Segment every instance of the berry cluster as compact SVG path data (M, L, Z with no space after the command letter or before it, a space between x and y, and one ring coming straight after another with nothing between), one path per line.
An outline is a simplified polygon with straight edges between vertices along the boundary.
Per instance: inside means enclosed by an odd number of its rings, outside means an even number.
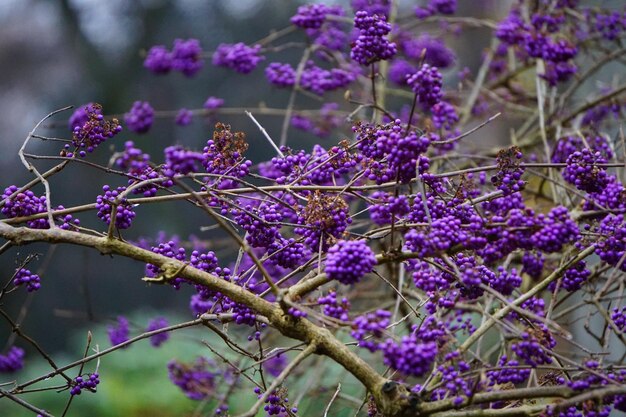
M434 67L445 69L450 67L456 62L456 57L453 51L447 48L443 40L426 33L425 33L416 38L409 35L405 35L399 45L401 50L408 59L418 63L422 61Z
M192 111L185 108L181 108L175 118L175 123L180 126L185 126L190 125L193 119L193 113Z
M124 115L124 121L128 129L136 133L145 133L151 128L154 118L154 110L148 102L135 101L129 112Z
M329 6L322 4L311 4L299 7L296 14L290 20L292 24L301 28L308 29L319 29L324 24L327 15L344 15L343 9L339 6Z
M386 20L387 17L375 14L371 14L364 10L355 12L354 27L359 30L359 35L354 43L351 52L351 58L355 61L362 65L368 65L381 60L390 60L397 52L397 47L395 43L388 41L387 36L391 30L391 26Z
M70 395L80 395L83 390L87 390L95 393L97 385L100 383L98 372L94 372L94 373L78 376L73 380L72 387L70 390ZM84 377L87 376L87 378Z
M25 353L23 349L12 345L6 354L0 354L0 373L12 373L17 371L23 368L24 364L24 359Z
M414 10L417 18L422 19L432 16L436 14L450 15L456 13L457 4L457 0L429 0L429 1L426 7L418 7Z
M209 360L203 357L198 357L194 363L187 364L173 360L167 366L169 379L182 390L187 397L194 400L202 400L213 395L216 389L216 378L220 372L215 372L216 364Z
M391 314L389 311L378 309L378 310L356 317L353 322L351 336L358 341L358 346L365 348L373 352L381 349L381 343L380 341L383 336L386 329L390 323Z
M127 319L122 316L118 316L116 325L109 325L107 328L107 332L111 345L115 346L125 342L129 340L129 323Z
M170 52L165 46L161 45L153 46L148 52L144 61L144 67L156 74L165 74L173 70L178 71L189 77L193 76L203 67L204 61L202 58L202 49L198 40L194 39L182 40L184 39L176 39L173 44L173 48Z
M393 122L383 125L372 125L364 123L359 123L352 128L357 134L356 139L358 143L358 148L366 158L364 174L369 180L374 180L379 184L391 181L397 181L403 183L407 183L414 179L418 173L424 173L428 168L428 158L422 155L428 148L430 144L430 137L425 135L419 135L417 131L408 129L397 119Z
M39 275L33 273L29 270L24 268L19 268L16 272L14 276L13 283L15 286L19 286L25 284L28 292L32 292L37 290L41 287Z
M383 352L384 364L393 368L406 375L422 376L431 370L433 363L438 352L437 345L435 342L430 342L422 343L414 334L402 337L399 343L389 339L381 346Z
M424 63L421 68L407 79L407 84L410 86L417 97L418 102L426 109L430 109L438 103L439 103L443 95L442 86L442 76L437 67L432 67L428 64Z
M233 70L239 73L246 74L252 72L265 57L259 55L262 45L248 46L242 42L234 44L220 44L217 48L212 59L213 65L221 67L225 67Z
M212 138L207 143L203 150L204 159L202 162L208 173L220 175L227 175L241 178L248 174L252 161L243 159L243 153L248 149L248 145L245 140L245 134L241 132L231 132L231 126L217 122Z
M115 227L119 229L128 229L131 225L132 221L136 215L131 205L126 198L117 198L126 191L126 187L117 187L117 189L112 190L110 186L106 185L102 187L104 194L97 196L95 206L98 211L97 216L107 224L111 224L111 217L114 207L116 208L115 213Z
M562 173L564 179L568 182L574 185L577 189L591 193L597 193L602 191L608 185L608 175L605 169L598 166L598 164L607 163L599 151L593 152L585 148L580 151L576 151L569 156L566 161L566 167Z
M377 262L374 252L367 246L366 242L362 240L352 241L341 240L328 249L325 270L326 274L330 279L334 279L346 285L354 284L359 282L363 276L372 271Z
M336 90L345 87L355 80L358 74L351 68L332 68L328 70L315 65L312 61L308 61L300 74L299 82L299 86L305 90L321 96L326 92ZM267 81L277 87L294 87L297 76L296 71L290 64L284 63L272 62L265 70Z
M149 332L162 329L168 326L169 324L167 319L163 317L159 317L150 321L146 328L146 332ZM163 333L156 334L150 337L150 344L154 347L158 347L168 340L170 335L166 332L161 332Z
M28 190L17 192L20 190L16 185L11 185L5 189L2 196L4 205L1 207L0 212L9 218L24 217L45 213L47 212L47 200L45 196L41 196L37 197L32 191ZM79 219L75 219L72 215L68 214L61 216L55 216L55 220L62 222L58 227L65 230L69 230L74 228L80 224ZM37 229L48 229L50 226L47 216L26 221L26 225L30 228ZM63 210L64 206L57 206L56 210Z
M324 194L316 190L314 194L309 195L307 203L303 210L298 215L297 221L300 226L295 228L294 232L304 237L304 241L312 250L317 251L321 244L322 250L326 251L332 241L340 237L351 222L351 217L347 215L349 210L345 201L339 196Z
M326 316L333 317L343 321L348 321L349 317L348 312L350 308L350 304L349 300L345 296L338 300L336 291L330 291L326 296L319 297L317 301L319 305L324 306L323 311Z
M514 146L508 149L499 151L497 157L498 171L491 179L492 184L502 191L506 196L524 189L525 183L521 178L524 172L524 168L520 165L520 161L523 156L521 150L517 147Z
M123 129L116 118L109 121L105 120L102 114L102 107L98 104L90 104L81 109L77 110L70 119L70 124L72 127L72 139L71 144L66 144L61 154L70 158L77 153L79 157L84 157L89 153L93 152L100 144L118 134Z

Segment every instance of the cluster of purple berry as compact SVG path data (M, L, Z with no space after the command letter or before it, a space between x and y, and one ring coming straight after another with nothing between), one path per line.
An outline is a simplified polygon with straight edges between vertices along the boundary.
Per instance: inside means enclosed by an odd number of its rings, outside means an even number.
M23 349L16 346L11 346L6 354L0 354L0 373L12 373L17 371L23 368L24 364L24 359L25 353Z
M208 140L203 150L204 160L202 162L209 174L226 175L241 178L247 175L252 162L244 159L243 154L247 150L248 145L245 140L245 134L241 132L231 132L230 126L217 122L212 139Z
M320 245L324 251L328 250L331 242L340 237L352 221L349 215L349 208L345 201L342 197L315 191L313 194L309 195L307 204L304 208L298 215L297 222L300 226L293 229L295 233L304 237L304 243L308 245L314 251L319 250Z
M162 169L163 174L168 177L173 177L176 175L186 175L190 173L198 172L204 161L205 156L199 152L189 150L179 145L166 147L164 151L165 157L165 162Z
M355 12L354 27L359 30L359 35L353 45L351 52L351 58L360 64L365 66L381 60L390 60L397 52L397 47L395 43L391 42L387 39L387 35L391 32L392 27L387 21L385 16L375 14L371 14L364 10Z
M180 126L185 126L190 125L193 119L193 111L189 110L185 108L181 108L183 109L180 109L175 118L175 123Z
M314 64L313 61L308 61L300 75L299 82L299 86L305 90L321 96L325 93L345 87L355 80L358 74L351 68L346 69L338 68L324 69ZM295 69L289 63L284 63L272 62L265 70L266 77L269 83L277 87L285 88L294 86L296 82L297 74Z
M102 187L104 194L96 196L96 202L97 216L107 224L111 224L111 216L113 212L113 207L115 207L115 227L119 229L126 229L130 228L132 221L136 215L131 204L125 197L120 199L119 196L126 191L127 187L118 187L112 190L110 186L106 185Z
M118 316L116 325L109 325L107 328L107 332L111 345L115 346L125 342L129 340L129 335L130 333L128 320L123 316Z
M374 252L370 249L366 242L362 240L349 241L341 240L328 249L325 270L328 277L347 285L358 283L366 274L372 271L377 262Z
M519 164L523 156L521 150L517 147L514 146L508 149L499 151L497 157L498 171L491 179L492 184L504 193L505 196L520 191L524 188L525 183L521 178L524 172L524 168Z
M146 328L146 332L156 331L167 327L169 324L167 319L163 317L157 317L149 322L148 326ZM154 335L150 337L150 344L154 347L158 347L168 340L170 336L167 332L163 332Z
M621 309L615 307L612 312L611 317L611 318L619 330L622 331L626 328L626 306Z
M89 153L93 152L100 144L118 134L123 129L116 118L107 122L102 114L102 107L98 104L89 104L83 108L76 111L69 120L72 127L72 137L71 146L69 143L65 145L61 155L71 158L77 153L79 157L84 157Z
M411 375L419 377L431 371L434 362L438 352L437 344L434 342L422 342L413 334L401 338L400 342L396 342L392 339L388 339L382 344L381 348L383 352L384 364L408 376Z
M456 13L457 4L457 0L429 0L429 1L426 7L417 7L415 10L416 17L420 19L424 19L431 16L437 14L450 15Z
M586 148L580 151L576 151L569 156L566 161L566 166L562 173L564 179L573 185L578 189L590 193L597 193L602 191L608 184L608 175L605 169L597 165L608 162L603 157L600 151L593 152Z
M87 390L92 392L96 391L97 386L100 382L98 373L94 371L94 373L78 376L73 380L72 386L70 390L70 395L80 395L83 390ZM84 377L87 376L87 378Z
M220 44L213 55L212 61L214 66L225 67L231 69L239 73L246 74L252 72L265 57L260 55L262 45L248 46L242 42L234 44Z
M386 310L378 309L378 310L358 316L353 320L351 335L354 338L358 341L358 346L374 352L381 349L381 340L387 328L390 324L391 313Z
M14 185L11 185L5 189L2 195L2 199L3 204L0 210L1 213L9 218L26 217L47 212L47 201L46 196L37 197L32 191L28 190L17 192L21 189ZM81 223L79 219L75 219L72 215L68 214L61 216L55 218L62 223L57 227L66 230L70 230ZM50 226L47 216L26 221L27 227L35 229L48 229ZM57 206L56 210L63 210L64 206Z
M153 46L148 52L144 61L144 67L156 74L164 74L168 73L172 70L178 71L189 77L194 75L204 66L204 61L202 58L202 50L200 43L197 39L190 39L186 40L180 39L175 39L171 52L163 45Z
M326 316L333 317L343 321L349 321L349 317L348 313L350 308L350 304L349 300L345 297L338 299L336 291L330 291L326 296L319 297L317 301L319 305L323 306L323 311Z
M13 283L16 287L25 284L28 292L32 292L37 290L41 287L39 275L33 273L29 270L25 268L18 268L14 276Z
M410 86L417 97L417 101L427 110L439 103L443 96L442 85L443 85L442 76L437 67L433 67L426 63L424 63L421 68L407 79L407 84Z
M124 121L128 129L136 133L146 133L151 127L154 120L154 110L148 102L135 101L129 112L124 115Z
M456 57L453 51L447 48L443 40L426 33L422 34L416 38L408 34L401 34L401 40L399 43L400 49L409 60L418 63L422 61L434 67L442 69L449 68L454 64Z
M322 4L309 4L299 7L296 14L290 20L294 25L304 29L318 29L323 25L326 20L327 15L344 15L343 9L339 6L329 6Z
M543 364L548 364L552 363L552 359L550 351L557 343L545 325L540 325L535 328L522 332L520 336L520 341L512 344L511 349L519 358L532 367Z
M282 387L274 391L269 394L266 399L264 409L267 413L268 416L276 415L279 416L286 416L289 399L286 397L287 393L286 389ZM258 398L262 398L262 392L259 387L255 387L254 390L255 394L257 394ZM298 409L296 407L292 407L289 411L293 414L297 413Z
M397 181L403 183L407 183L428 169L428 159L423 155L427 150L430 144L430 137L426 135L421 135L415 130L408 131L399 119L383 125L374 125L363 123L358 123L352 129L357 134L356 139L358 148L366 158L364 162L366 169L362 172L369 180L374 180L379 184L391 181Z
M216 389L216 379L220 372L216 371L217 365L205 357L199 357L193 363L185 364L174 360L167 364L169 378L175 385L179 387L188 398L195 400L202 400L213 395Z

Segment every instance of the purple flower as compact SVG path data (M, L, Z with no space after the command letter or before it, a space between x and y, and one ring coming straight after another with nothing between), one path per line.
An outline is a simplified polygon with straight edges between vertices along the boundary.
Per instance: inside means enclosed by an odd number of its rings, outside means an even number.
M259 55L261 49L261 45L257 45L250 47L241 42L236 44L220 44L215 52L213 56L213 65L229 68L246 75L256 68L256 67L265 57Z
M129 323L127 319L122 316L118 316L117 323L114 327L113 325L108 326L107 330L108 336L112 346L118 345L129 340Z
M124 115L124 120L128 128L132 131L138 133L144 133L148 131L153 124L154 116L154 110L148 102L135 101L129 112Z

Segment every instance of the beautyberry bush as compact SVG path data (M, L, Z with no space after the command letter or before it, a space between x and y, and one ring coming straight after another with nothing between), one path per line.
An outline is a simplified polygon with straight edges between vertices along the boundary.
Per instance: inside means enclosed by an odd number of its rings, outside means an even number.
M0 355L0 394L41 416L65 415L67 410L43 410L25 395L53 377L62 382L53 389L70 397L91 395L108 383L98 359L149 338L151 349L175 342L179 329L192 327L216 333L223 342L220 348L205 348L189 363L176 358L162 367L184 396L200 402L195 415L338 415L341 401L355 415L402 417L608 416L626 409L625 331L626 203L623 119L626 102L624 71L626 13L577 0L515 1L498 21L458 14L474 1L428 0L410 8L393 0L352 0L349 7L313 3L300 6L285 28L257 42L222 43L191 38L146 48L144 69L160 76L179 71L189 83L210 64L237 73L247 90L245 74L263 74L270 88L290 91L284 108L227 108L223 98L210 96L201 108L157 109L139 96L130 109L103 109L97 102L79 106L68 118L65 146L48 156L24 152L41 134L30 133L18 155L33 179L24 185L6 184L0 203L0 254L17 262L6 274L0 297L39 296L50 283L44 267L14 247L35 243L77 245L136 261L145 271L143 281L168 288L173 297L189 297L189 321L176 324L163 315L137 324L121 316L108 329L108 346L66 366L58 366L7 312L1 314L15 332ZM214 127L194 150L175 143L163 144L163 155L150 155L140 148L160 117L182 127L210 119ZM188 212L202 213L205 219L187 239L155 229L150 237L135 231L136 223L159 203L175 204L184 221ZM96 170L107 180L101 191L76 188L85 201L80 207L59 205L55 174L81 166ZM36 354L44 355L53 368L40 378L25 380L18 371ZM477 27L492 39L483 50L457 50L458 39ZM243 132L240 126L222 121L225 114L246 115L259 130ZM275 59L274 53L294 45L304 48L299 63ZM249 145L261 143L274 155L266 161L255 159ZM264 128L266 117L280 117L283 129ZM231 242L215 250L206 242L224 236ZM96 153L111 158L108 167L91 160ZM301 147L303 137L318 137L315 146ZM132 132L133 140L117 140L122 128ZM464 67L469 52L478 66ZM64 117L58 110L44 119ZM57 164L44 170L42 160ZM125 114L121 121L108 114Z

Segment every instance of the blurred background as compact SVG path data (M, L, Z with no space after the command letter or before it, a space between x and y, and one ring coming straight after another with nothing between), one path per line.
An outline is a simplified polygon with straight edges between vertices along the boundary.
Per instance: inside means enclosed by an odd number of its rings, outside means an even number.
M241 113L218 118L249 135L251 160L257 162L269 159L274 154L242 109L263 106L285 108L289 93L268 87L261 66L247 77L210 65L210 54L219 43L256 42L274 30L285 28L301 2L293 0L0 0L0 176L3 188L12 184L23 185L32 178L15 157L27 134L40 119L53 110L70 105L80 106L88 102L102 103L105 114L124 114L136 100L148 100L156 110L199 109L209 95L224 98L226 107L241 107ZM138 334L152 316L165 315L173 321L191 319L188 307L190 291L154 286L150 288L140 280L145 266L124 259L98 255L95 251L65 246L34 245L11 249L0 258L0 278L6 283L16 266L30 254L39 254L27 267L42 274L42 288L32 296L22 292L4 298L2 308L21 323L22 331L36 339L61 365L83 355L88 329L93 333L93 345L109 347L105 329L119 314L131 315L131 330ZM192 415L196 404L186 398L167 380L166 362L173 357L189 360L199 353L206 353L193 337L184 337L145 356L146 342L103 359L102 384L97 395L85 394L74 403L68 415L111 416ZM158 229L185 239L192 234L207 242L226 264L232 257L232 244L217 231L203 232L199 228L211 224L199 210L183 211L180 204L172 203L137 208L137 217L131 229L123 235L126 239L154 238ZM128 139L160 161L162 149L174 143L201 150L211 134L213 121L196 118L191 126L179 127L170 119L157 119L149 134L138 135L125 131L88 158L106 166L113 151L122 149ZM160 43L169 48L175 38L198 38L207 55L205 68L192 79L176 73L158 77L143 68L142 52ZM75 163L52 180L53 205L71 206L93 202L104 184L110 184L112 179L101 172ZM489 43L489 33L472 27L448 43L459 55L457 60L474 72L481 62L481 52ZM479 2L459 0L460 12L497 19L507 11L510 1L484 0ZM22 381L46 372L49 368L31 348L20 342L27 351L27 367L15 376ZM48 136L70 138L67 121L72 109L53 118L37 133ZM68 396L45 393L27 397L42 407L59 410L59 405L49 401L66 401ZM31 141L27 151L34 154L59 155L59 143ZM297 64L301 50L289 49L267 58ZM0 399L0 415L20 416L33 414L10 406L8 399ZM278 136L282 118L257 117L271 134ZM92 211L78 215L82 225L102 230L103 226ZM302 133L292 134L290 144L295 147L310 147L314 138ZM13 342L6 320L0 322L1 352ZM410 11L419 1L402 1L400 7ZM41 171L54 164L49 161L36 161ZM325 3L348 5L348 0ZM354 414L348 408L336 415ZM297 103L307 108L306 98ZM342 101L340 94L329 100Z

